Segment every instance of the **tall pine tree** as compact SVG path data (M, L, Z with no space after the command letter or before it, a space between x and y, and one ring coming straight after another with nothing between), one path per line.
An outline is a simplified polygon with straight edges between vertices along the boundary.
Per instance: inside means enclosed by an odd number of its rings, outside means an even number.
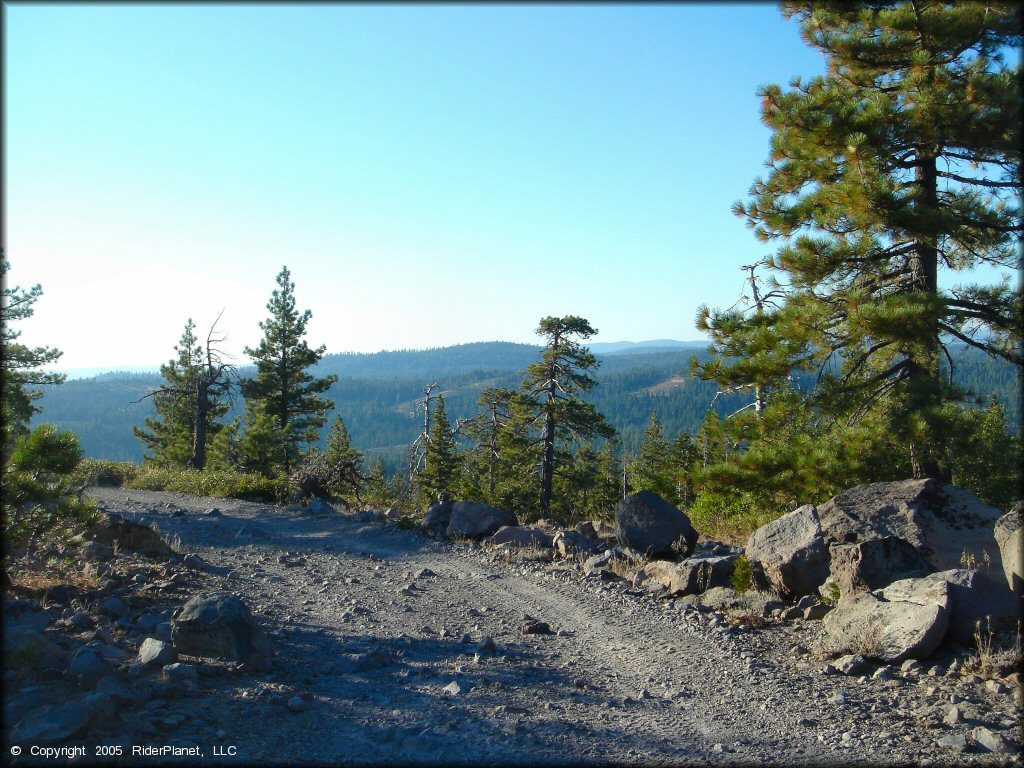
M582 399L582 394L589 392L597 382L590 374L600 365L593 354L576 339L588 339L597 332L586 319L575 316L556 317L550 316L541 320L536 333L545 338L546 343L539 360L528 367L522 389L533 412L540 431L539 443L541 447L539 508L544 515L550 514L555 474L571 442L599 437L610 438L616 433L593 405Z
M267 305L270 316L259 324L265 335L256 349L245 347L245 353L255 360L257 367L255 379L243 381L241 387L248 408L258 404L260 413L274 419L284 441L280 470L288 474L298 461L303 445L317 441L320 428L326 423L326 412L334 406L331 401L321 397L337 379L335 375L315 379L305 370L318 362L325 353L325 345L312 350L304 338L307 324L313 315L309 309L301 313L296 309L293 283L288 268L284 266L276 279L277 285ZM255 423L261 414L253 413L250 420Z
M949 477L948 451L957 419L947 404L959 396L939 368L952 338L1022 366L1021 289L1008 281L945 288L938 278L945 271L970 279L975 266L1019 271L1021 234L1020 71L1003 64L1002 51L1021 44L1021 10L1017 4L902 2L840 3L784 2L783 15L800 23L804 40L827 57L827 74L805 82L795 77L788 92L774 84L761 89L763 120L773 131L768 175L755 181L748 201L735 206L761 240L783 242L766 265L784 275L787 296L779 310L731 328L710 318L709 326L736 343L724 350L723 367L743 365L760 350L782 350L764 357L777 375L801 367L822 372L809 404L838 429L856 426L877 413L883 432L905 445L913 477Z

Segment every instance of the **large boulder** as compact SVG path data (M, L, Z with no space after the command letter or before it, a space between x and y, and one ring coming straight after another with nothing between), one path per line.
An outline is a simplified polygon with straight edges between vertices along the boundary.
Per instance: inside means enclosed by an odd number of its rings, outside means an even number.
M653 561L644 565L644 570L650 578L663 585L669 594L677 594L686 595L703 593L709 589L717 587L729 587L738 554L724 556L691 557L680 563L662 560Z
M133 522L118 514L105 512L101 520L78 538L79 543L94 541L124 551L131 551L154 557L166 557L173 554L173 550L152 527Z
M650 557L675 557L684 558L693 552L699 533L693 528L687 515L652 492L640 491L621 500L615 508L616 533L620 545L636 550Z
M272 655L269 639L256 622L242 599L236 595L216 595L212 596L196 596L187 602L172 623L172 640L175 650L180 653L197 656L223 657L244 662L258 669L265 670L269 668Z
M843 597L884 587L897 580L927 575L932 570L916 548L902 539L894 536L885 536L851 544L834 544L829 547L829 569L831 581L835 583Z
M1017 502L1011 510L997 521L994 527L994 536L1000 551L1003 571L1010 589L1020 597L1024 597L1024 502Z
M950 617L947 638L969 647L975 647L975 631L1014 629L1021 616L1021 601L1003 581L1001 574L967 569L953 569L932 575L944 578L948 584L950 596Z
M929 572L987 565L999 573L1003 568L1000 550L995 537L994 528L1002 513L966 491L933 479L868 484L855 487L836 496L818 508L821 530L829 544L853 544L890 537L901 539L915 549Z
M450 500L446 499L435 502L429 507L425 517L421 524L422 528L431 533L438 535L443 535L447 528L451 519L453 504Z
M483 503L463 501L453 503L450 518L446 531L448 538L462 538L479 539L495 534L502 526L518 526L518 520L513 513Z
M817 509L812 505L805 505L759 528L752 533L745 550L751 568L752 582L757 589L773 591L784 597L792 598L816 593L829 575L829 553L823 536Z
M832 650L842 653L855 653L887 663L898 662L908 658L925 659L940 645L949 626L951 602L950 587L945 574L933 574L923 578L898 580L884 589L861 593L840 602L823 620L825 635Z
M548 533L538 528L515 526L502 526L488 539L489 543L497 546L504 545L514 548L533 548L550 549L553 545L553 537Z
M557 532L553 538L553 546L557 549L558 553L564 557L579 555L589 556L597 552L601 546L599 542L586 536L582 533L575 530L563 530Z

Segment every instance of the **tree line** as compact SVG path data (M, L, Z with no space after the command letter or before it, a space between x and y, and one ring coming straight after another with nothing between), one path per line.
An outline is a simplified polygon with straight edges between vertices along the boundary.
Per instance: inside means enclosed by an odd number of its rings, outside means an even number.
M623 455L616 432L595 405L597 359L583 343L596 332L582 316L545 317L536 330L543 344L515 387L492 387L480 393L476 415L451 421L433 382L423 386L421 434L410 444L407 471L387 479L378 461L367 471L340 415L335 417L324 449L316 443L333 404L324 396L336 378L309 372L326 350L309 348L303 337L311 312L298 312L287 267L278 275L258 347L245 350L256 362L255 377L241 380L217 350L216 324L202 340L190 320L153 394L155 415L137 433L148 449L146 461L201 472L212 467L294 478L309 490L425 505L443 491L492 502L530 518L542 515L564 519L603 513L626 490L648 488L697 513L738 514L753 508L770 515L862 482L913 477L952 481L1003 507L1021 497L1020 438L1007 430L1004 408L997 400L980 409L956 383L954 342L1024 370L1024 292L1021 287L1021 67L1006 65L1005 52L1022 47L1022 12L1017 4L830 3L786 2L781 12L799 24L804 41L827 59L824 76L760 88L762 120L773 131L767 169L733 209L774 252L743 267L746 301L727 309L700 307L695 324L711 338L711 355L692 361L691 372L738 406L722 414L711 408L696 433L667 436L653 413L637 453ZM5 525L30 531L32 515L62 503L61 468L74 463L78 442L51 429L27 430L39 386L61 378L37 371L60 352L19 346L8 322L29 316L36 289L4 289ZM224 421L236 394L244 399L243 415ZM980 283L983 276L1002 270L1002 278ZM8 486L21 502L8 504Z

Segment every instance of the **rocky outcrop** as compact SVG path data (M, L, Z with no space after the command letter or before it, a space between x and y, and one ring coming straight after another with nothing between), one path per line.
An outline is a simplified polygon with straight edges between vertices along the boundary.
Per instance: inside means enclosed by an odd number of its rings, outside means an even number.
M1024 502L1017 502L1011 510L996 522L993 533L1000 552L1003 571L1009 587L1018 597L1024 597Z
M504 545L515 548L534 548L549 549L553 547L552 536L546 532L538 528L522 526L503 526L489 538L489 543L498 546Z
M152 527L136 523L118 514L107 512L103 514L103 519L77 538L78 543L93 541L125 551L132 551L155 557L166 557L173 554L173 550Z
M269 669L272 653L269 640L239 596L235 595L206 596L197 596L186 603L179 614L172 622L172 641L176 651L187 655L222 657L247 663L257 669Z
M686 514L650 491L641 491L628 496L617 504L615 511L616 531L619 544L651 557L673 557L684 558L691 554L699 537Z
M751 536L746 547L746 556L750 562L753 582L756 589L773 591L784 597L793 598L815 593L828 576L829 553L823 536L817 509L812 505L805 505L756 530Z
M857 544L877 539L894 538L909 544L921 559L929 573L990 563L996 570L1002 570L1002 562L993 527L1001 516L1000 511L987 505L970 493L933 479L861 485L843 492L819 507L818 512L822 532L829 544Z
M446 531L448 538L462 538L479 539L492 535L505 526L518 526L518 520L513 513L483 503L462 501L452 504L450 518Z
M856 653L891 664L909 658L924 658L931 654L942 641L949 624L950 598L948 583L940 573L921 579L908 579L895 582L885 589L862 593L841 601L823 620L825 635L833 651Z

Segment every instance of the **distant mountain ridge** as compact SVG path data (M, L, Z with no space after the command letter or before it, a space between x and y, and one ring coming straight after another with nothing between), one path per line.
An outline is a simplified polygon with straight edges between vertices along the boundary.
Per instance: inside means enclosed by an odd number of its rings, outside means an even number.
M422 416L417 412L425 385L437 382L451 419L473 417L478 411L477 399L484 386L519 387L526 367L537 360L541 346L503 342L481 342L436 349L326 355L312 372L318 376L333 374L339 378L326 394L337 406L329 418L339 413L344 419L355 447L365 453L369 463L381 456L389 472L402 468L410 446L422 427ZM707 359L706 343L658 340L647 342L621 342L591 346L601 364L595 375L598 384L588 397L618 431L624 449L636 452L652 411L656 411L669 440L683 430L695 434L713 401L718 385L689 376L691 358ZM42 411L32 423L49 422L76 432L87 457L141 461L144 447L131 430L153 413L152 398L143 397L162 383L160 373L120 371L70 381L60 386L43 387ZM1006 407L1010 424L1020 424L1020 399L1012 366L966 348L955 351L955 380L984 397L996 393ZM749 396L743 393L718 397L713 409L725 416L748 402ZM240 376L251 377L255 368L250 365L239 369ZM228 418L241 414L240 397ZM813 377L803 384L813 386Z

